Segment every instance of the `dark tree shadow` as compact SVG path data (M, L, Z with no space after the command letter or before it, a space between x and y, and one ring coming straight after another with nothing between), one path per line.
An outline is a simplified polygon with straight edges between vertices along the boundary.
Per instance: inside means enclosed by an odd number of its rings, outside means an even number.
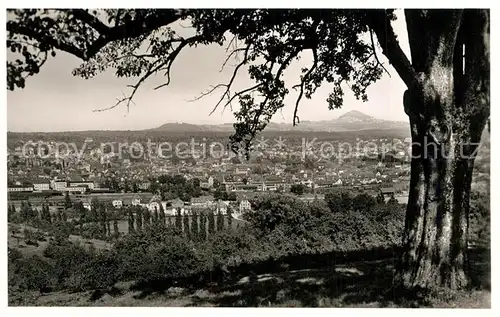
M408 292L393 284L398 249L391 249L377 249L351 252L299 255L259 262L251 265L242 265L224 270L220 269L178 279L166 279L139 283L132 287L135 291L140 291L136 298L143 298L154 293L174 297L166 294L166 290L172 287L178 287L184 290L183 296L190 296L192 306L209 305L227 307L233 306L244 307L269 306L303 306L307 307L364 305L368 307L375 303L377 307L385 307L393 305L408 307L418 307L427 306L428 293L424 290ZM470 251L472 289L490 289L490 250L477 248ZM196 295L199 290L205 290L211 296L200 296Z

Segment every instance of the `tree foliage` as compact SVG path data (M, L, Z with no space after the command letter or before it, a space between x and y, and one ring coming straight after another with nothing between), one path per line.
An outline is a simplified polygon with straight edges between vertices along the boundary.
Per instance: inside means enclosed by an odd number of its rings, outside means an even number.
M208 210L207 211L208 231L209 236L214 234L216 230L215 217L215 210L210 209Z
M69 195L69 193L67 190L65 194L65 199L64 204L66 209L71 208L73 205L72 201Z
M189 223L190 223L190 216L186 212L183 216L183 230L185 235L189 237L191 235L191 231Z
M297 195L301 195L303 194L305 190L305 186L302 184L292 184L290 190L291 192Z

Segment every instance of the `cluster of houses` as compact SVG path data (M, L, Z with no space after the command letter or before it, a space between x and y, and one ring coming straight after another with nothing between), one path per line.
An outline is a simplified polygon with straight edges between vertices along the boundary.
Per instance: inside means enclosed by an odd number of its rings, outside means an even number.
M71 181L59 180L55 180L42 180L38 182L35 182L32 184L27 183L23 184L19 182L8 186L8 192L34 192L53 191L64 192L79 193L83 193L89 190L95 190L95 185L93 181L87 181L83 180L79 181Z
M171 216L177 215L178 211L183 215L190 214L195 211L200 210L210 210L216 213L221 213L225 215L231 208L231 213L240 214L251 210L251 204L247 199L243 199L238 202L225 201L221 200L215 200L210 196L204 196L193 198L187 203L180 199L175 199L167 201L162 201L160 195L153 195L151 199L144 201L138 194L131 199L130 203L126 203L123 199L113 199L111 202L114 208L119 209L128 206L137 206L148 209L151 212L159 211L163 210L166 215ZM91 211L91 201L87 199L82 199L83 207Z

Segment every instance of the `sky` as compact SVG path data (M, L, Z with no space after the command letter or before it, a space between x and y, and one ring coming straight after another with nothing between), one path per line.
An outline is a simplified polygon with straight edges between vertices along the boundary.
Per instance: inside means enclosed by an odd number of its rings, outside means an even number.
M117 99L127 92L127 84L135 84L136 78L117 79L111 70L100 74L94 78L86 80L72 75L72 70L82 63L78 58L59 51L57 56L48 60L37 75L27 79L26 88L7 92L7 130L14 132L41 132L95 130L136 130L153 128L169 122L182 122L196 124L216 124L234 122L234 117L229 108L224 111L220 109L209 115L221 95L222 91L215 92L211 95L193 102L192 100L213 85L228 82L233 70L230 66L219 72L226 55L224 47L212 45L183 50L172 66L170 85L158 90L152 90L166 79L160 74L149 80L139 89L129 110L123 105L111 110L97 112L93 110L106 108L115 104ZM369 102L357 101L348 88L344 89L344 104L341 110L328 110L326 99L332 87L323 85L310 100L303 98L300 105L298 114L301 121L309 120L313 121L333 119L351 110L357 110L377 118L400 121L408 121L403 109L402 101L405 85L379 50L378 56L390 73L391 77L384 73L383 78L368 88ZM299 82L300 68L309 65L312 57L304 56L300 62L295 62L284 74L285 83L290 87ZM272 122L292 122L295 102L297 93L290 89L291 93L285 100L286 107L272 118ZM410 54L403 12L398 12L398 18L393 24L401 46L410 59ZM246 72L242 71L238 75L235 88L249 87L251 83Z

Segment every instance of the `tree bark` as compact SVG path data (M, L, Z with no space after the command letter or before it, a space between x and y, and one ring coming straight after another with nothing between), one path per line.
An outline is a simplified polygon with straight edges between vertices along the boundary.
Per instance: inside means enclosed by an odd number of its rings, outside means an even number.
M403 243L403 252L399 276L405 288L438 288L443 287L458 289L468 286L467 267L467 244L469 201L475 154L489 113L489 13L484 10L406 10L406 17L413 65L418 77L405 93L404 100L405 111L409 114L413 144L412 152L410 190ZM462 51L463 44L466 48L465 64L457 54Z

